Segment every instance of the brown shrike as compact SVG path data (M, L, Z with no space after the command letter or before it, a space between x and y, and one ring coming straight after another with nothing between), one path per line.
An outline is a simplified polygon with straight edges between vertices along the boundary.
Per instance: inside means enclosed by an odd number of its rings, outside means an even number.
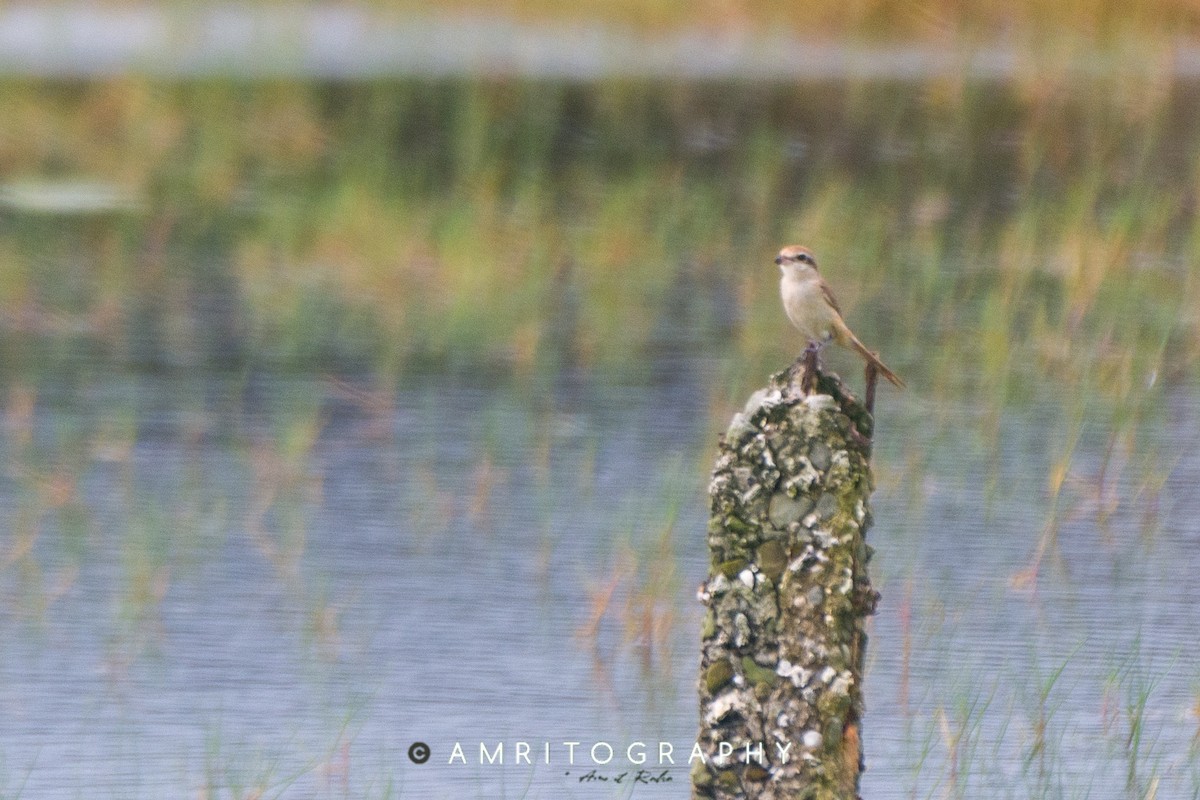
M810 348L819 349L831 340L856 351L894 385L903 388L905 383L855 336L844 321L839 307L829 287L819 273L812 253L806 246L785 246L774 260L782 272L780 288L783 305L788 318L807 340Z

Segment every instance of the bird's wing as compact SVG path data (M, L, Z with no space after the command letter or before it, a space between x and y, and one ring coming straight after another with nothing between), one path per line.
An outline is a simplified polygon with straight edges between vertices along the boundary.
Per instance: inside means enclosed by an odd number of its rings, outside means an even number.
M823 296L826 301L841 317L842 313L840 308L828 284L822 279L820 282L820 288Z

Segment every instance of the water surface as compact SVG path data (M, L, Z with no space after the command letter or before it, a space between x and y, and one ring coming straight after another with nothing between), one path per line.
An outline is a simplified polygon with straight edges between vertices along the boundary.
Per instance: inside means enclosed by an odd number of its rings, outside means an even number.
M31 797L178 795L263 788L287 796L481 797L613 796L616 790L575 783L561 742L670 742L686 752L696 726L693 688L700 607L693 594L706 569L704 465L713 435L700 409L713 363L692 358L677 379L655 386L611 386L581 376L531 398L518 387L426 379L400 391L392 408L370 408L321 379L120 374L97 377L38 399L31 434L50 453L72 435L88 451L75 466L86 531L72 536L51 513L35 546L41 574L10 564L3 574L3 769L7 790ZM901 798L951 787L948 742L958 740L958 789L989 798L1038 792L1039 761L1066 796L1126 797L1129 693L1147 689L1138 769L1156 775L1171 796L1195 791L1196 651L1194 564L1197 423L1194 398L1179 392L1154 444L1177 462L1154 497L1118 470L1106 491L1129 499L1100 529L1086 500L1068 515L1035 583L1013 585L1034 556L1046 516L1044 430L1035 408L1008 413L995 466L971 443L925 434L920 390L881 398L873 573L884 599L872 623L866 693L867 796ZM138 429L127 452L104 455L106 405L121 397ZM24 476L9 469L2 498L10 531L22 517ZM553 743L552 765L512 765L515 742ZM1061 670L1046 702L1046 751L1032 756L1041 690ZM1094 475L1104 452L1085 441L1071 468L1076 476ZM310 449L291 463L278 442L317 425ZM904 475L905 452L916 449L936 464L912 486ZM479 765L480 743L509 743L508 766ZM640 787L638 795L680 796L687 769L676 768L674 786ZM415 766L405 755L414 740L430 744L431 762ZM456 741L468 752L468 765L446 763ZM203 387L203 396L180 401L180 382ZM611 598L596 624L597 601L612 584ZM1158 527L1142 534L1152 501ZM646 612L666 627L647 635Z

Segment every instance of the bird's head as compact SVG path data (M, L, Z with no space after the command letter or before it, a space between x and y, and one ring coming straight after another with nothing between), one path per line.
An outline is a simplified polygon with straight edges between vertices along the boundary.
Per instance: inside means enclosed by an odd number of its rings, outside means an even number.
M793 274L799 276L816 272L816 262L812 251L806 247L798 245L792 245L783 248L778 254L774 260L784 274Z

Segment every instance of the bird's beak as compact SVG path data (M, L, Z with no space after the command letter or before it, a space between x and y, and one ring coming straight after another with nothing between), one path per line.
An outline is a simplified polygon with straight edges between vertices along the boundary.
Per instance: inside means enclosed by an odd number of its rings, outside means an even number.
M777 265L782 265L783 261L783 260L782 256L779 256L775 257L774 262Z

